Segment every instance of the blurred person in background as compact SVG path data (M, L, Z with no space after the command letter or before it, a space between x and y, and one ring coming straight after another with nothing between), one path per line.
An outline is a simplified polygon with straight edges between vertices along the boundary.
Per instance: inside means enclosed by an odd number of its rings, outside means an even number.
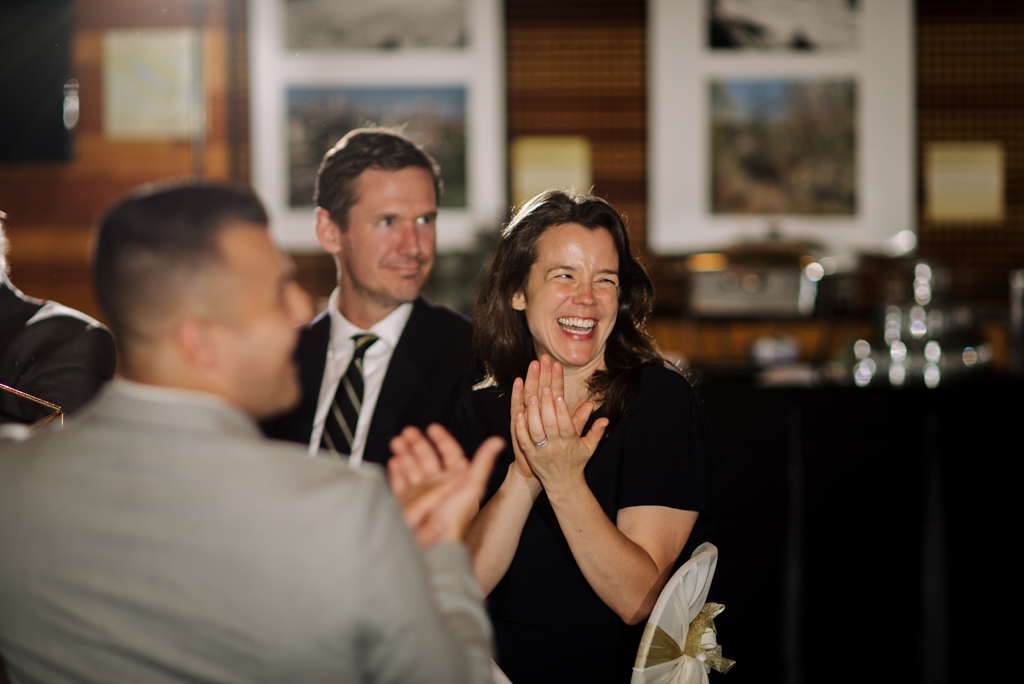
M11 282L7 260L8 243L3 223L6 216L0 211L0 383L58 406L66 414L74 412L91 398L102 384L112 378L116 369L117 357L113 337L101 323L81 312L52 301L39 300L25 295ZM32 424L51 413L51 409L0 389L0 423Z
M142 189L115 205L100 222L92 266L97 295L123 354L118 377L62 428L47 428L28 441L3 448L0 457L0 650L12 680L24 684L61 681L190 682L489 682L491 675L489 626L462 537L481 497L500 439L483 446L471 465L439 440L446 471L396 503L376 466L355 472L337 462L308 458L303 448L262 437L255 420L289 409L301 396L293 356L299 325L312 314L308 296L295 282L290 265L271 243L264 207L250 191L223 185L191 183ZM404 436L405 458L418 467L426 438L413 431Z
M302 400L294 411L262 424L266 435L307 444L311 455L319 452L346 455L354 467L364 460L382 464L390 457L389 442L407 424L424 430L430 423L448 424L458 398L472 386L471 326L467 317L420 297L435 260L437 205L442 186L437 165L425 151L403 135L389 129L373 128L351 130L325 155L317 175L314 198L316 235L321 247L335 259L338 280L326 310L303 330L296 354L303 390Z
M474 310L476 351L488 374L487 380L459 402L451 429L468 454L492 435L504 436L509 445L498 459L480 511L467 533L477 578L486 594L495 631L498 663L513 682L628 682L645 623L670 574L713 534L711 511L721 460L719 445L687 380L661 356L642 327L653 306L653 283L631 252L626 227L615 209L599 197L549 190L524 205L501 234L494 257L487 268Z

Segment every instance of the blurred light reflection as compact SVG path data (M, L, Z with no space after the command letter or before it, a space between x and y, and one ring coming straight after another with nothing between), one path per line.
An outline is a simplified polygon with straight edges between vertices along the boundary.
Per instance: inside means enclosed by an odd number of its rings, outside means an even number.
M916 285L914 289L914 295L916 303L923 305L930 303L932 296L930 287L927 283L919 285Z
M870 383L873 377L876 367L874 363L871 359L865 359L857 363L854 369L854 381L857 386L864 387Z
M906 368L904 364L899 362L894 362L889 369L889 379L892 385L897 386L902 386L906 379Z
M686 261L686 265L689 270L696 272L719 271L725 270L728 265L728 259L724 254L718 253L702 253L690 256Z
M972 366L976 364L978 360L978 353L974 348L970 347L965 347L962 356L963 362L965 366Z
M817 282L821 280L825 274L825 270L821 263L815 262L810 262L805 268L805 273L809 280L813 282Z
M901 256L909 252L915 248L917 243L916 236L913 231L907 230L903 230L887 239L883 245L883 249L888 256Z
M895 341L900 340L901 336L902 318L902 313L898 306L889 306L886 311L884 326L884 338L886 343L891 345Z

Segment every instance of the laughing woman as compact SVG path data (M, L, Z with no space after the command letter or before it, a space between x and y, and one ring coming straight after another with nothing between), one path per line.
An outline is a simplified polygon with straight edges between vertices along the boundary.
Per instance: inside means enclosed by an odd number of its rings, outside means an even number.
M478 581L487 595L495 630L499 663L513 682L628 682L644 623L670 574L711 532L710 508L720 462L718 446L687 380L665 362L641 327L652 308L653 289L649 277L632 255L622 218L607 202L594 196L551 190L526 203L503 232L484 279L474 313L476 350L489 379L461 401L452 424L453 434L470 454L490 435L502 435L509 445L494 469L482 509L472 523L468 537Z

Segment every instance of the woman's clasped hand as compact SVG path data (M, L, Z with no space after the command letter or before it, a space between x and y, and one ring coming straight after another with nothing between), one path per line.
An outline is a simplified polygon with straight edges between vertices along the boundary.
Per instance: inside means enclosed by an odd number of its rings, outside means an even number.
M511 423L512 443L518 469L524 478L535 478L550 496L566 489L585 487L584 468L599 444L609 423L608 418L598 418L586 435L583 431L596 405L590 400L585 401L571 413L565 397L564 372L562 366L545 353L540 360L531 362L525 379L517 378L513 383L511 397Z

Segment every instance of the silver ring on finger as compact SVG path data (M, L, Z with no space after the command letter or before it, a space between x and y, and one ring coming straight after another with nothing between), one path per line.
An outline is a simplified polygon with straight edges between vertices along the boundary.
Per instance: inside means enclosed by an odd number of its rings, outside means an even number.
M548 441L546 437L539 442L534 442L534 446L539 448L540 447L544 446Z

